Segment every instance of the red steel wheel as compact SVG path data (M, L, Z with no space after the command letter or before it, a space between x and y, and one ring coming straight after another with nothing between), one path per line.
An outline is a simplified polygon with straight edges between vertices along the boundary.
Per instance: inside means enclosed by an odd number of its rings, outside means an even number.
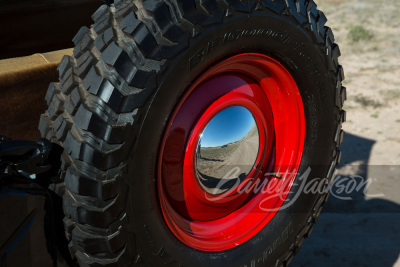
M158 189L160 202L164 218L174 235L190 247L204 251L221 251L235 247L250 239L266 226L284 202L296 176L303 152L305 130L303 105L298 88L290 74L280 63L265 55L253 53L246 53L231 57L211 67L196 80L178 104L171 118L164 136L159 155ZM195 156L200 137L206 126L215 115L228 107L242 106L250 111L255 119L259 135L259 147L255 163L248 175L238 184L221 195L210 194L200 184L196 177ZM272 190L265 190L268 186L281 194L272 194ZM264 185L264 190L257 189L257 185Z
M39 127L41 135L64 147L58 182L50 187L61 196L64 219L58 221L57 228L64 226L66 240L60 240L60 255L72 254L67 264L86 266L153 266L205 267L287 266L318 218L329 191L317 192L306 187L316 181L322 187L330 182L341 154L339 148L344 136L341 126L347 116L342 109L347 92L341 85L344 75L338 60L340 52L330 28L325 26L326 18L313 1L287 0L162 1L158 0L135 1L115 0L110 6L104 5L93 14L94 23L90 29L82 27L73 40L75 44L73 56L65 56L59 66L60 81L50 85L46 94L48 109L41 117Z

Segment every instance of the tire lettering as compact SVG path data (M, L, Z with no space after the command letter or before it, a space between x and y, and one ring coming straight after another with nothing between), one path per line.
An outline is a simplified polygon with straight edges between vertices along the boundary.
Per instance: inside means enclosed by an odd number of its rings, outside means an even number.
M139 254L136 256L135 263L136 264L141 265L139 264L144 264L144 262L141 256Z
M164 259L169 257L169 255L166 251L164 247L161 247L158 253L157 254L159 257L164 258Z
M218 37L208 43L207 55L208 53L209 55L211 51L215 48L221 45L222 41L222 38L220 37Z
M195 55L191 57L189 61L190 63L190 70L194 69L204 58L205 56L205 52L204 48L200 50L195 54Z
M170 258L170 254L168 254L166 249L165 249L162 245L160 249L156 250L156 245L154 240L149 226L144 224L144 228L147 236L149 240L150 246L153 251L152 253L154 256L158 256L163 260L163 264L166 265L171 265L176 266L183 267L178 261ZM136 265L137 264L143 264L144 262L141 256L138 254L135 260Z
M243 267L254 267L259 265L264 266L264 264L267 260L270 255L282 244L288 239L290 235L294 230L292 222L289 223L289 224L277 238L273 243L273 244L263 251L262 255L263 256L257 259L252 259L249 264L243 265Z
M189 60L189 66L190 71L194 69L199 64L217 47L223 44L226 44L238 40L242 38L255 37L253 36L262 37L271 37L276 40L281 41L285 44L289 44L293 42L294 38L290 36L288 32L275 31L271 29L265 28L251 28L247 29L237 29L226 33L218 37L207 43L205 47L197 51ZM310 56L303 51L300 51L301 54L308 58Z

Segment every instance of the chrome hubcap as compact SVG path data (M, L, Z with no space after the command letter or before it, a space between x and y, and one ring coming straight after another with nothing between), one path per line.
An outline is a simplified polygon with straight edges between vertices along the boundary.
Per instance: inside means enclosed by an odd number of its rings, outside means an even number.
M197 144L196 157L196 175L199 182L203 189L207 192L214 195L221 194L239 185L249 174L253 168L257 158L259 149L259 131L255 120L252 114L247 108L240 106L231 106L217 113L208 123L204 129Z

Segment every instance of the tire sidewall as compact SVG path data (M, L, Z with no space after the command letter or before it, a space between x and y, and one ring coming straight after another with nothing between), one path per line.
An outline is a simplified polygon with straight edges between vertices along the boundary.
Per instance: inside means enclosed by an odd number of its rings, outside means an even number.
M170 115L187 88L207 67L232 55L249 52L265 54L277 60L288 69L298 86L303 102L305 118L305 144L299 174L304 173L308 167L312 168L309 178L325 178L333 155L335 126L338 119L335 115L334 94L334 78L327 68L327 63L323 51L312 37L312 32L298 27L296 23L286 16L276 16L272 13L259 16L253 14L251 18L244 14L231 19L225 19L224 24L211 26L190 40L189 46L176 57L167 61L165 71L157 77L159 86L157 91L149 103L147 113L143 116L139 134L128 161L128 171L126 179L131 186L128 201L128 219L135 234L136 250L135 261L153 266L160 266L166 263L173 263L177 266L235 266L272 265L276 259L287 251L296 238L296 233L304 226L318 195L301 193L297 200L287 209L278 212L265 228L255 236L240 246L226 251L209 253L196 250L184 245L174 236L165 223L161 212L157 194L157 167L159 146ZM292 186L291 194L295 195L301 186Z

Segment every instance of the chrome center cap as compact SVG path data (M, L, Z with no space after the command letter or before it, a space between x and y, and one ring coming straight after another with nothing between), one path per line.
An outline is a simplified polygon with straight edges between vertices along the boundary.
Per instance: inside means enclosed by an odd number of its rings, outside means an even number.
M256 161L259 149L259 131L255 120L251 112L246 108L242 106L231 106L217 113L208 123L204 129L197 144L195 165L197 179L204 190L209 193L215 195L222 194L231 189L239 185L248 175L252 169Z

